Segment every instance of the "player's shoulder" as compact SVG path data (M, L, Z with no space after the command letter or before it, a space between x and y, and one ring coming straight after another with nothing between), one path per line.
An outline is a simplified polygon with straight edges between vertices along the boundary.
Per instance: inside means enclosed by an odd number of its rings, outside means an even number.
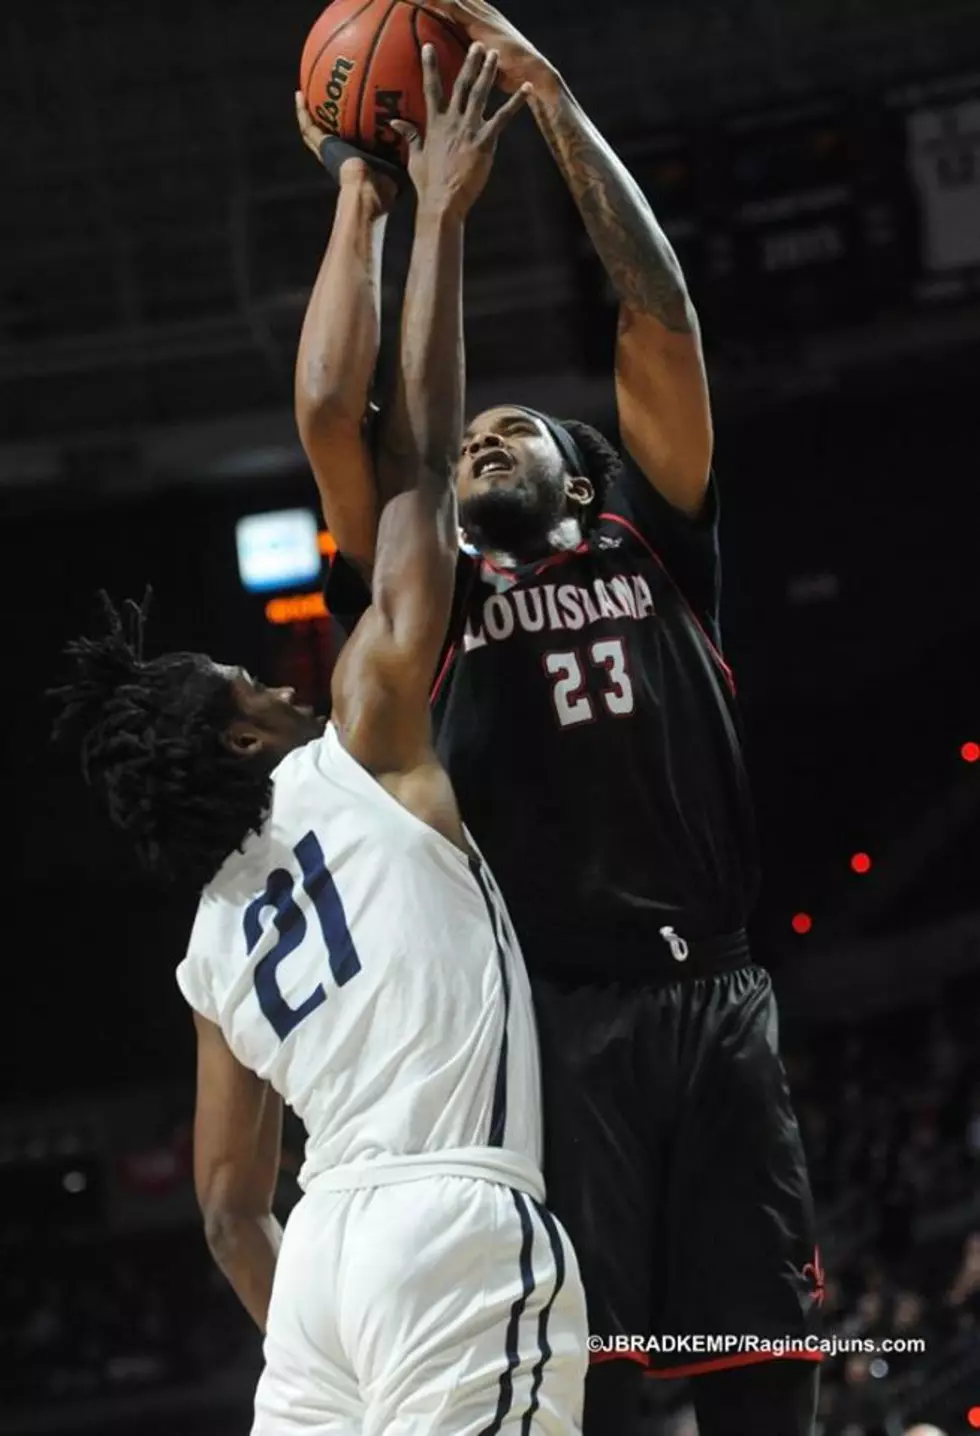
M335 763L331 740L332 728L329 724L323 735L291 750L278 764L272 773L271 805L266 827L274 828L288 817L290 810L298 803L304 803L311 799L315 790L330 783Z
M607 540L619 538L622 546L639 545L662 558L664 549L674 551L677 547L707 551L718 548L719 502L717 481L713 471L708 476L703 500L698 514L692 515L675 506L652 479L642 472L627 453L605 498L595 532Z

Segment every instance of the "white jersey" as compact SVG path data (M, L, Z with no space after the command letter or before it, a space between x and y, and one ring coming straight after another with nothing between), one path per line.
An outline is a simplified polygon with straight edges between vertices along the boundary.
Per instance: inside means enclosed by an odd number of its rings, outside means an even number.
M176 972L180 988L192 1007L219 1026L237 1059L270 1083L305 1124L309 1138L299 1184L346 1188L374 1186L440 1172L487 1176L543 1200L538 1052L529 984L516 938L497 887L481 858L467 855L397 802L345 751L332 725L321 738L288 755L274 772L272 806L263 830L228 860L202 894L186 957Z

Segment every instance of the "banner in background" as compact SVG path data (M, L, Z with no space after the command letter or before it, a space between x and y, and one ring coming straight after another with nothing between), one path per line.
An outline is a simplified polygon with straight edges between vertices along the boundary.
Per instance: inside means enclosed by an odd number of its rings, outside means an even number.
M921 222L921 257L924 270L934 275L980 265L980 96L912 111L907 118L908 164L920 208Z

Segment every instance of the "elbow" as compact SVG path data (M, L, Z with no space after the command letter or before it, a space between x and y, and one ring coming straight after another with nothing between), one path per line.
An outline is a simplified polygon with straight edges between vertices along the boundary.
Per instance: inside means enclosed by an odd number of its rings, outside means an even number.
M211 1204L202 1207L205 1240L212 1255L219 1264L234 1249L238 1220L235 1215L223 1207Z
M314 382L296 384L295 415L300 436L303 441L343 430L359 429L365 414L363 396L355 398L346 391L343 383L325 376Z
M206 1199L200 1202L206 1243L212 1255L219 1264L223 1264L237 1250L244 1230L258 1223L269 1214L268 1210L259 1211L237 1205L233 1206L224 1200Z
M253 1244L256 1232L263 1228L271 1215L269 1211L262 1213L252 1213L220 1208L209 1208L204 1213L204 1233L207 1246L215 1263L226 1272L238 1265L241 1257L249 1251Z
M297 421L300 429L335 424L361 425L367 408L367 384L352 365L326 363L300 353L294 377L294 402Z

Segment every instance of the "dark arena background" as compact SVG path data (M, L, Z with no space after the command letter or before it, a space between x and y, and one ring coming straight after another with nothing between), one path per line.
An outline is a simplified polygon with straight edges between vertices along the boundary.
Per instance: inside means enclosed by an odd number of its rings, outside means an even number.
M555 62L643 184L681 256L701 316L715 398L729 655L739 683L764 843L765 883L754 939L780 990L784 1043L819 1202L828 1332L924 1341L925 1351L839 1357L825 1364L819 1421L823 1436L900 1436L921 1427L959 1436L980 1421L980 3L955 0L514 0L511 15ZM201 648L324 701L334 644L315 572L258 591L244 587L239 550L260 566L275 537L267 521L239 531L240 520L297 509L300 534L321 523L291 416L291 372L302 314L331 222L332 195L294 129L293 92L299 52L317 5L220 0L9 0L0 20L0 492L2 498L7 846L0 1127L0 1433L225 1436L247 1432L260 1340L209 1258L190 1186L193 1028L174 981L195 894L160 898L95 813L73 765L50 750L47 702L64 642L91 621L98 587L120 598L155 589L149 648ZM565 192L528 115L520 117L468 230L467 319L471 409L512 397L611 427L612 302ZM650 1382L650 1433L693 1436L682 1385ZM296 1195L284 1172L283 1211Z

